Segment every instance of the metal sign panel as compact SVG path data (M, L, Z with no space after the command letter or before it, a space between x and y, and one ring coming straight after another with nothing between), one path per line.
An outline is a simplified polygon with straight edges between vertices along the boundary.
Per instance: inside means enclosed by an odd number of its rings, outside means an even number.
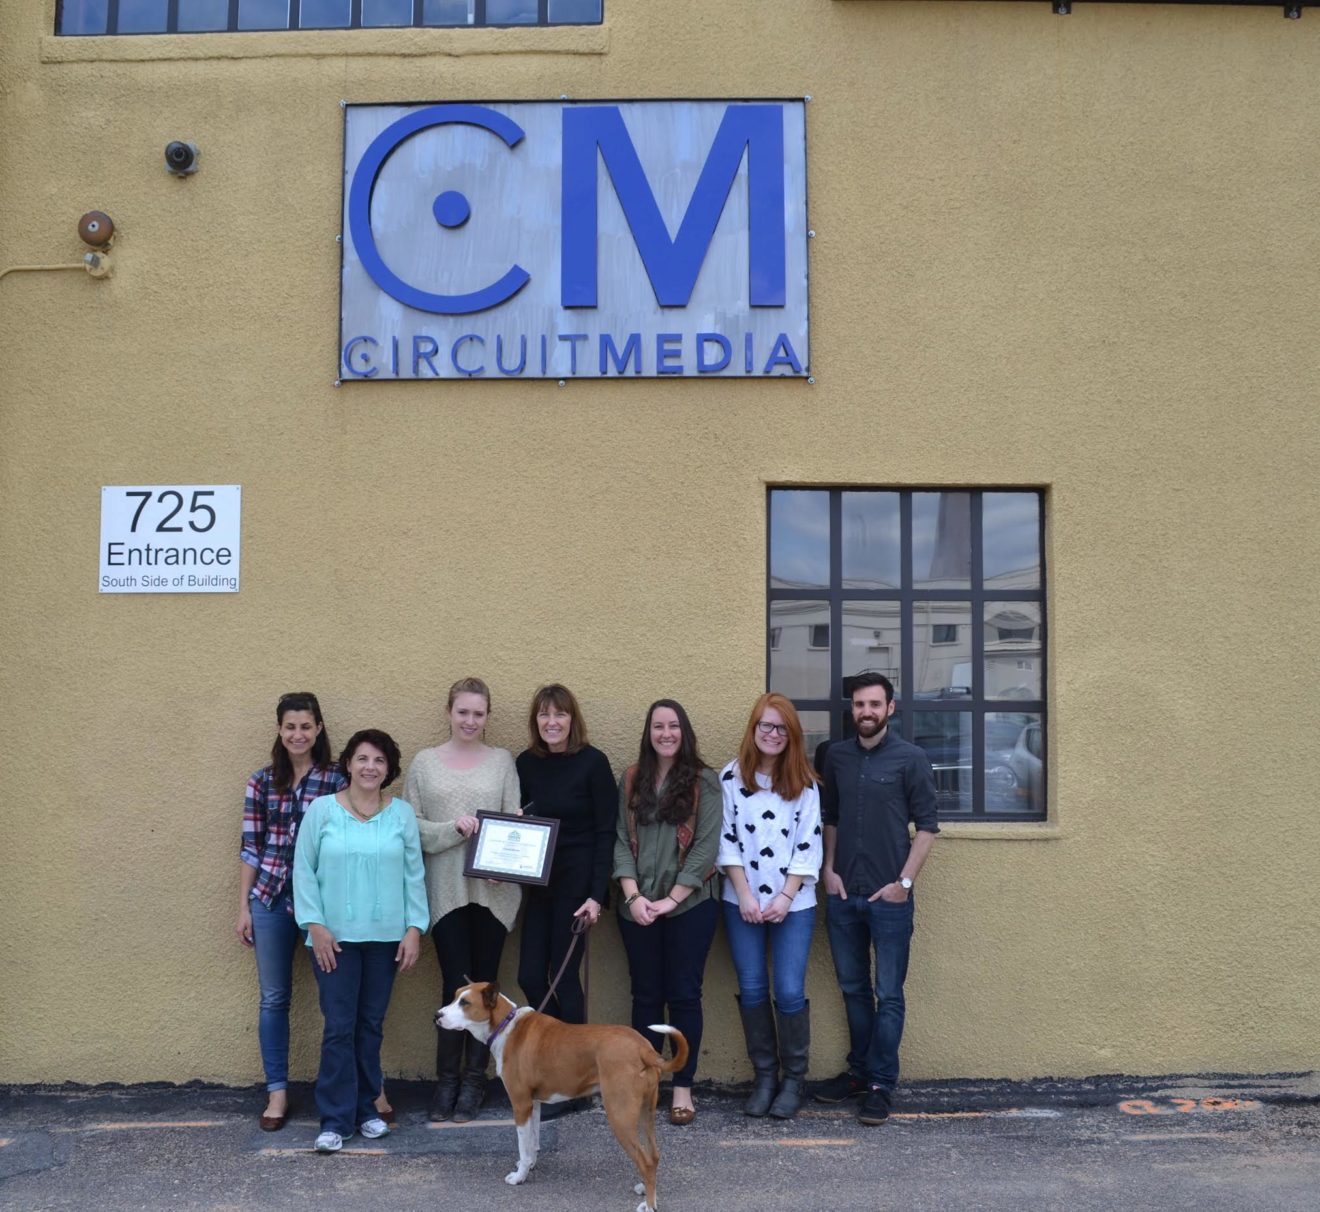
M421 106L351 105L346 108L339 379L349 381L444 378L580 378L650 376L800 376L808 373L807 242L804 102L793 100L449 103Z

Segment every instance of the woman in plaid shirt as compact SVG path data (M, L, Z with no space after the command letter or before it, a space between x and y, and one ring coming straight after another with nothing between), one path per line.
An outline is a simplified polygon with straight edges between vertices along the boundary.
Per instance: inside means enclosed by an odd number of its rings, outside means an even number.
M264 1131L275 1131L284 1126L288 1113L288 1044L293 955L302 938L294 918L291 876L297 832L307 806L319 796L334 794L348 782L333 761L317 697L307 691L282 695L276 706L278 732L272 748L270 764L253 773L247 784L242 835L240 905L235 930L242 942L255 951L260 991L259 1039L269 1098L259 1124Z

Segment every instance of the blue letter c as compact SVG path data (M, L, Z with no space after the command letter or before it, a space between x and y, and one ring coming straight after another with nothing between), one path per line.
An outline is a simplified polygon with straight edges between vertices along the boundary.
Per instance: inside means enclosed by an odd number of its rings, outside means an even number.
M378 252L370 222L370 209L376 181L385 162L404 141L423 130L446 124L469 124L497 134L511 149L524 138L524 131L508 117L483 106L464 104L441 104L411 113L391 124L370 143L354 174L348 195L349 234L362 265L376 285L398 301L414 309L440 315L465 315L493 307L514 296L531 278L517 263L493 284L468 294L446 295L421 290L406 283L389 269Z

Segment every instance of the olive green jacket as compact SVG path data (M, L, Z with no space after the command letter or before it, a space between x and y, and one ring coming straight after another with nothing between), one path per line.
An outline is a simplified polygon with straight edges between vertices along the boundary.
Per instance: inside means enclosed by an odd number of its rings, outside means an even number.
M630 847L626 784L626 774L619 782L619 809L613 860L614 879L629 877L637 882L639 892L648 900L663 899L677 884L696 889L667 917L677 916L717 894L720 876L716 873L710 876L717 855L723 808L718 780L714 771L706 768L700 775L697 819L693 842L680 869L677 826L658 822L637 826L638 853L635 860ZM619 913L631 921L630 911L619 898Z

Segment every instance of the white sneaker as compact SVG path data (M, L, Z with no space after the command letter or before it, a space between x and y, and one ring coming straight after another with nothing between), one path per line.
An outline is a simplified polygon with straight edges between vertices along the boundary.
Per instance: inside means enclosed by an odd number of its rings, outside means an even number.
M343 1145L343 1139L340 1134L333 1131L328 1130L320 1133L315 1141L314 1150L319 1153L332 1153L341 1150Z
M377 1139L389 1134L389 1126L384 1120L378 1117L374 1117L361 1124L359 1130L364 1139Z

